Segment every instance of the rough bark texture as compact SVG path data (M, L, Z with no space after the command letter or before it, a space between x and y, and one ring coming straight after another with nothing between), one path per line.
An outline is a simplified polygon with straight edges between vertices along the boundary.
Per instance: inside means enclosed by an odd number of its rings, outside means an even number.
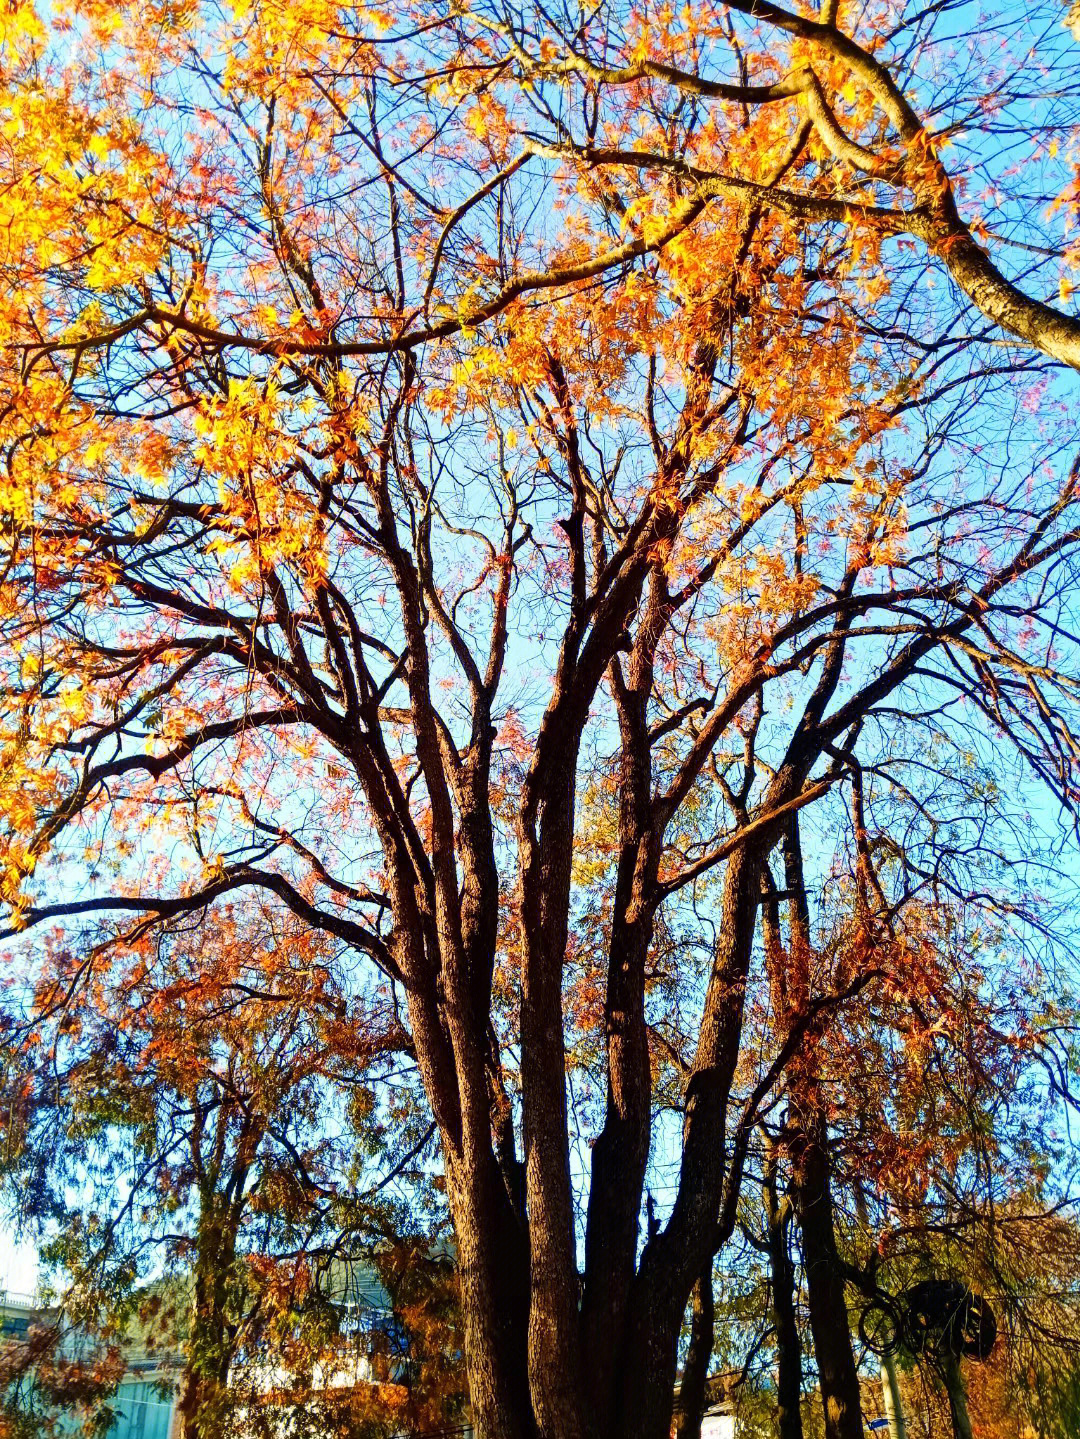
M953 1430L955 1439L972 1439L972 1430L967 1401L967 1392L959 1358L947 1350L939 1359L942 1377L948 1398Z
M689 1344L675 1403L673 1416L676 1439L700 1439L706 1399L706 1383L714 1342L715 1305L713 1289L712 1258L695 1283L691 1299L691 1324Z
M457 1168L451 1170L451 1200L455 1213L469 1218L456 1224L458 1274L465 1329L465 1354L474 1422L479 1432L505 1439L527 1439L535 1432L531 1421L526 1340L528 1320L529 1280L527 1240L508 1202L492 1162L486 1183L475 1183L482 1202Z
M226 1204L217 1194L204 1200L193 1273L190 1324L178 1394L179 1439L216 1439L227 1417L229 1406L229 1375L233 1354L235 1331L231 1302L235 1282L236 1230Z
M863 1429L858 1373L853 1353L843 1271L837 1252L828 1168L827 1137L823 1112L819 1108L814 1115L804 1117L803 1128L794 1147L794 1193L802 1240L810 1316L827 1439L862 1439Z
M767 1222L767 1237L770 1271L770 1297L777 1358L777 1394L776 1417L778 1439L802 1439L801 1406L802 1378L802 1350L797 1321L795 1298L795 1268L791 1257L789 1243L791 1208L789 1200L780 1198L777 1191L777 1161L775 1149L770 1149L766 1163L764 1192Z

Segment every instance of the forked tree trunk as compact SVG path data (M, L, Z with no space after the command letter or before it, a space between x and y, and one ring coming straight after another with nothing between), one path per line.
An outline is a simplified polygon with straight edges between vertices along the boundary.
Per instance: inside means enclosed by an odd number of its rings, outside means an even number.
M657 803L646 764L627 764L620 808L620 871L605 1017L610 1088L608 1118L592 1171L584 1291L576 1263L576 1220L568 1138L562 984L569 926L576 756L588 703L621 642L663 527L658 519L650 539L584 632L586 609L578 591L518 814L521 969L521 1096L526 1199L517 1216L528 1235L527 1402L517 1379L523 1325L519 1306L504 1301L503 1227L483 1189L491 1174L477 1159L492 1144L495 1110L482 1110L474 1040L487 1026L491 966L474 963L469 937L457 944L451 903L443 896L435 966L403 865L395 909L410 910L416 923L399 929L402 974L441 973L444 999L426 1003L422 983L409 993L410 1014L426 1026L431 1043L416 1047L443 1137L463 1274L467 1361L476 1429L487 1439L669 1439L677 1376L679 1336L691 1291L717 1251L726 1192L737 1194L738 1174L731 1171L729 1102L744 1029L744 1011L765 859L780 830L764 829L727 856L716 943L695 1049L687 1073L679 1185L671 1216L636 1255L642 1184L649 1147L650 1075L644 1020L644 971L667 817ZM830 644L817 686L762 806L780 811L798 796L821 747L822 717L842 670L843 643ZM631 752L649 715L636 665L648 663L636 641L620 702L620 727ZM666 582L656 581L645 616L664 628ZM579 541L578 497L568 527L578 585L585 565ZM676 805L698 771L686 768L665 802ZM458 877L448 869L442 886L457 895ZM733 719L744 699L736 689L726 719Z
M696 1049L687 1083L680 1182L677 1198L667 1225L646 1245L634 1285L618 1368L622 1385L615 1433L622 1439L665 1439L669 1433L677 1371L679 1333L692 1286L716 1251L719 1212L728 1161L727 1109L740 1049L746 986L760 892L759 857L743 848L732 855L725 877L721 921Z

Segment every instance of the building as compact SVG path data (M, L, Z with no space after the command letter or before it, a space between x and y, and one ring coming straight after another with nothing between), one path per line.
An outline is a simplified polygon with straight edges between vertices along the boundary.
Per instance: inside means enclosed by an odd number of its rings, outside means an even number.
M163 1395L161 1389L150 1379L133 1375L122 1382L112 1402L118 1416L108 1432L108 1439L173 1439L178 1430L174 1389Z
M377 1404L374 1386L380 1383L406 1383L414 1377L408 1332L395 1314L391 1297L371 1262L335 1262L321 1289L336 1309L341 1343L314 1366L306 1381L314 1400L346 1396L359 1388ZM122 1354L126 1372L107 1402L116 1415L105 1439L175 1439L179 1432L178 1385L182 1361L181 1352L147 1348L144 1336L135 1332ZM29 1296L0 1292L0 1345L31 1346L35 1328L47 1328L57 1313ZM265 1364L249 1360L236 1376L242 1383L241 1405L274 1405L282 1394L294 1394L295 1377L270 1360ZM66 1361L93 1357L89 1346L69 1333L50 1354ZM183 1307L182 1280L163 1288L161 1293ZM25 1376L35 1373L28 1363ZM29 1391L33 1380L23 1379Z
M127 1369L109 1404L117 1416L108 1433L108 1439L173 1439L176 1431L175 1402L176 1357L153 1354L133 1346L125 1356ZM0 1345L27 1345L35 1327L49 1324L56 1313L29 1296L0 1290ZM61 1357L68 1359L80 1358L78 1340L69 1335L61 1347Z

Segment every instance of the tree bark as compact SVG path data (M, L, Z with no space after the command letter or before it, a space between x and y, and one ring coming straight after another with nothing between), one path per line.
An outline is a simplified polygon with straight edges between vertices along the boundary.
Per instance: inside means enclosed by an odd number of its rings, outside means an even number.
M228 1206L218 1193L205 1199L200 1219L194 1268L190 1322L178 1392L179 1439L216 1439L223 1430L230 1406L229 1373L233 1356L235 1329L230 1320L230 1287L235 1283L236 1230L227 1213Z
M531 1298L528 1329L528 1367L533 1406L540 1439L586 1439L592 1429L585 1409L580 1350L579 1283L575 1257L573 1192L570 1175L565 1046L562 1004L562 975L568 929L574 774L564 754L557 763L554 757L536 788L540 796L531 814L527 800L519 832L522 942L521 1060L526 1187L530 1240Z
M908 1439L895 1359L891 1354L886 1354L881 1360L881 1375L884 1404L890 1439Z
M529 1263L527 1238L506 1196L500 1173L492 1155L487 1176L462 1174L463 1162L447 1166L457 1248L457 1266L465 1331L464 1346L474 1427L484 1439L531 1439L535 1431L529 1389L527 1347L529 1300Z
M609 1439L616 1402L617 1343L625 1322L639 1244L642 1194L651 1137L651 1069L645 1015L645 973L655 914L654 889L659 856L658 831L653 805L648 705L652 689L655 649L669 613L667 578L662 568L653 572L644 614L624 676L618 656L612 660L609 671L620 731L621 769L619 780L619 854L608 957L604 1015L607 1062L607 1092L604 1124L593 1150L585 1242L585 1280L580 1314L584 1368L600 1437Z
M669 1223L645 1247L632 1293L622 1365L619 1424L624 1439L665 1439L669 1432L677 1365L678 1338L685 1309L695 1280L715 1252L727 1153L727 1107L740 1048L746 987L759 896L759 855L748 846L733 852L725 875L721 927L706 995L698 1042L687 1085L679 1190Z
M804 1116L802 1129L793 1144L795 1176L793 1189L800 1227L811 1323L824 1414L826 1439L864 1439L858 1374L852 1347L843 1273L836 1246L831 1190L829 1181L826 1124L820 1105Z
M691 1328L689 1344L673 1412L675 1439L700 1439L706 1400L706 1383L714 1342L715 1307L713 1289L712 1257L696 1281L691 1295Z
M810 1032L789 1080L789 1145L793 1162L792 1193L800 1227L812 1333L824 1414L826 1439L862 1439L863 1429L858 1373L852 1347L843 1273L837 1252L830 1181L827 1119L820 1086L816 1051L819 1035ZM786 885L791 897L791 970L786 995L792 1024L807 1012L811 997L811 933L798 822L794 818L785 831L782 847Z
M777 1357L777 1439L802 1439L801 1406L802 1378L802 1347L798 1329L795 1302L795 1269L789 1250L791 1208L787 1200L780 1200L777 1190L777 1158L775 1150L770 1146L765 1169L765 1196L767 1219L767 1240L770 1265L771 1305Z
M959 1358L947 1349L940 1357L940 1369L949 1402L950 1412L955 1439L972 1439L972 1430L967 1401L967 1391L960 1364Z

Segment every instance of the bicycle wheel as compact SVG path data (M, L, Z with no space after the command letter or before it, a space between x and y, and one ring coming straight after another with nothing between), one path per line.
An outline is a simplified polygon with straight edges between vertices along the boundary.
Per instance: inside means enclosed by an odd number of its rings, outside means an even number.
M878 1295L864 1307L859 1317L858 1330L860 1340L870 1352L881 1358L894 1354L902 1345L903 1331L898 1311L888 1296Z

